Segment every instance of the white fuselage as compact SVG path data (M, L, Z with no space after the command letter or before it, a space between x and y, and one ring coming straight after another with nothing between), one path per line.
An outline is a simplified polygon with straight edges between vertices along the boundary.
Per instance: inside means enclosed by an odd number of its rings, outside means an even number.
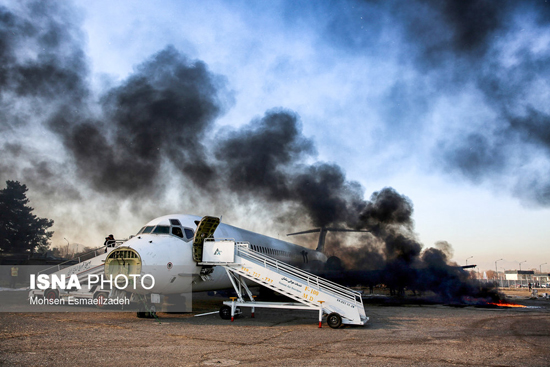
M114 251L122 251L129 250L138 255L140 263L140 274L152 274L155 282L153 287L146 291L138 286L136 290L127 289L131 292L144 293L175 294L193 291L202 291L226 289L232 286L224 268L219 266L214 267L212 272L206 277L201 277L201 272L205 268L193 261L193 234L201 217L190 215L174 214L157 218L146 224L139 233ZM323 253L287 242L221 223L213 234L216 239L233 239L239 242L248 242L253 250L257 251L300 268L313 272L321 270L327 258ZM151 284L145 284L148 289Z

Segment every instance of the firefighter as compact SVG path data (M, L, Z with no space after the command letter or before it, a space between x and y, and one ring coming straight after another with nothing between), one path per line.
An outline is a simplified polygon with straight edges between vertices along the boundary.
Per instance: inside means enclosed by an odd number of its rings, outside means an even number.
M105 238L104 247L105 245L105 252L107 252L109 247L114 247L116 243L116 242L113 235L111 234Z

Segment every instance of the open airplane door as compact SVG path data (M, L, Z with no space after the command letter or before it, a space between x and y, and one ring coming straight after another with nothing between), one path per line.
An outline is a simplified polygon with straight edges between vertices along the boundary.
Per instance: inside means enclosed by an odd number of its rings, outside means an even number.
M202 262L203 246L205 239L213 237L214 232L220 223L220 219L216 217L204 216L201 220L197 227L193 241L193 258L195 262Z

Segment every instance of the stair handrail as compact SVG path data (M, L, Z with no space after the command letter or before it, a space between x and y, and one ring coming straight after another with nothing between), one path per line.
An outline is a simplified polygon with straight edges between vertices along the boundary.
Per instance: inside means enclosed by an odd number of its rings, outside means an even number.
M281 269L290 276L303 281L310 287L333 295L333 296L340 297L356 305L362 305L362 300L359 292L347 289L348 288L341 285L334 286L330 281L324 280L321 278L310 273L303 271L298 272L294 271L290 268L282 266ZM274 269L276 269L272 262L268 262L268 266ZM261 263L262 259L257 259ZM252 259L251 255L248 259Z
M61 266L66 264L71 263L64 268L79 264L83 261L86 261L94 257L99 256L99 254L104 253L106 248L112 246L104 245L79 256L77 262L73 263L77 259L69 259L63 262L46 269L42 270L37 273L38 274L44 273L52 269L57 268L56 272L62 270ZM127 240L115 240L115 248ZM84 256L94 253L94 256L81 260ZM98 253L101 249L103 252Z
M344 288L350 294L356 294L360 295L360 293L356 291L350 289L337 283L324 279L314 274L308 272L299 268L295 267L284 262L276 259L271 258L256 251L247 248L247 255L263 262L266 261L270 262L271 266L277 268L278 270L279 266L289 272L294 273L299 277L302 277L302 273L306 275L310 278L314 278L318 280L323 284L329 287ZM242 246L238 251L242 252ZM303 277L305 281L307 278Z
M327 291L336 296L342 297L356 304L362 304L361 294L358 292L350 289L339 284L322 278L318 276L275 259L271 258L251 249L248 242L236 242L237 246L236 245L237 254L253 259L263 264L266 269L268 265L278 271L282 270L297 278L307 282L308 286L312 286L313 289L316 284L318 291L322 287L323 291Z

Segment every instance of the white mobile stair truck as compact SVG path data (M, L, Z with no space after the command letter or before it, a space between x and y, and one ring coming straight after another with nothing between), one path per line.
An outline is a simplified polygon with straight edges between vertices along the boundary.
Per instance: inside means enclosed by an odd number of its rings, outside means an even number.
M104 272L104 266L107 255L115 248L122 244L125 240L117 240L114 245L104 246L86 253L75 259L72 259L41 271L37 273L37 277L43 273L49 276L56 275L59 279L63 274L67 283L72 274L76 274L80 284L87 284L88 276L93 275L101 276ZM31 289L29 292L29 298L43 297L49 300L53 300L70 297L78 298L97 299L97 307L101 308L104 302L109 296L109 289L102 289L98 286L93 286L89 290L87 286L82 286L81 289L55 289L51 288L45 289Z
M319 315L319 327L321 327L323 315L327 315L327 324L332 328L337 328L343 325L363 325L370 319L366 316L360 293L297 268L252 250L248 242L236 242L230 239L217 239L206 238L204 242L201 265L220 266L224 267L238 296L229 301L225 301L220 311L220 317L233 321L239 307L251 307L253 318L255 308L281 308L317 311ZM252 281L260 285L271 289L298 302L260 302L255 300L247 285L246 280Z

